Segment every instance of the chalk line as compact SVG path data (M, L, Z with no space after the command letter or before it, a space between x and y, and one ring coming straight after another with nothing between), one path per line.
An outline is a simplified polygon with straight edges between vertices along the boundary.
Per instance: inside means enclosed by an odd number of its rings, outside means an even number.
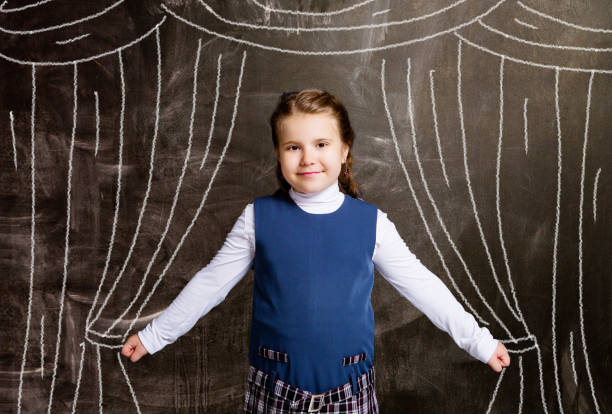
M541 352L540 348L536 345L536 350L538 361L539 378L540 388L540 395L542 404L542 408L545 414L548 414L548 409L545 397L544 388L543 372L543 368ZM537 341L536 344L537 345Z
M425 20L436 15L444 13L454 8L468 0L459 0L445 7L430 13L424 15L402 20L388 22L367 24L352 26L318 27L294 27L280 26L258 25L250 23L240 22L227 19L220 15L203 0L198 0L203 7L217 19L229 25L259 30L295 32L319 32L342 31L348 31L379 28L386 28L392 26L402 25L412 23L416 21Z
M106 296L105 301L92 321L89 320L97 302L101 289L104 284L107 274L114 245L120 205L121 179L122 179L123 159L124 124L126 100L125 78L122 53L119 51L118 55L121 91L121 102L120 117L118 161L117 172L117 187L115 197L115 208L111 233L107 250L107 254L103 271L99 285L86 320L86 328L91 327L98 319L111 296L116 283L111 290Z
M578 234L579 240L578 246L579 270L579 311L580 331L583 348L583 353L585 361L585 366L590 385L591 394L596 411L599 414L600 411L595 392L595 387L590 369L590 365L588 356L586 338L584 328L583 287L584 272L583 259L583 236L584 188L587 149L590 117L591 95L593 79L595 74L593 72L589 78L584 133L584 140L582 158L582 162L580 186L580 197L579 224Z
M527 23L520 20L516 18L514 18L514 21L519 24L529 28L532 29L536 30L540 29L538 27Z
M519 358L519 377L520 381L519 386L519 399L518 414L522 413L523 400L524 390L524 383L523 364L522 355L519 355L518 360Z
M0 6L0 13L8 13L26 10L26 9L31 8L37 7L41 5L50 2L55 0L44 0L31 4L26 5L21 7L10 8L10 9L5 8L5 6L8 1L9 0L5 0Z
M193 72L192 106L189 127L188 144L180 176L178 182L168 218L163 232L156 249L150 260L137 292L130 303L122 313L116 318L108 329L103 333L107 334L116 326L129 311L139 298L151 269L166 237L173 219L175 211L190 157L193 139L193 130L195 119L198 76L199 65L202 46L201 37L198 41L198 46ZM118 282L118 278L110 291L113 292ZM103 307L107 304L105 300Z
M121 359L121 353L117 351L117 356L120 367L125 379L128 386L138 414L142 414L134 391L125 368Z
M385 80L385 64L386 60L382 58L381 67L381 91L386 114L397 157L409 187L411 194L427 233L434 248L449 279L453 287L457 292L461 299L477 319L484 325L488 325L471 305L454 280L443 256L432 234L422 208L415 191L409 174L402 158L393 122L392 116L389 109L386 93Z
M528 98L524 99L523 111L524 137L525 154L528 154L528 118L527 114L528 106Z
M439 132L437 114L435 99L434 83L434 79L433 74L436 70L430 70L429 74L430 86L430 93L432 109L433 116L434 122L434 127L436 140L440 161L442 171L446 184L450 189L450 183L446 171L440 139Z
M532 340L537 343L536 338L534 335L530 334L530 335L523 337L511 339L504 339L499 341L503 343L507 343L511 342L516 344L517 343L523 341L532 341Z
M515 308L521 322L528 336L532 336L521 310L519 304L515 287L512 278L512 273L510 267L507 250L505 244L503 233L501 213L500 187L501 163L503 132L503 115L504 107L503 103L504 97L503 83L504 77L504 65L505 61L502 57L500 61L499 78L499 120L498 147L496 167L496 207L498 228L500 245L502 250L506 272Z
M16 140L14 128L14 120L13 111L9 111L10 122L10 126L12 142L14 167L16 171L17 168L17 157Z
M59 41L55 41L56 44L61 45L67 44L80 40L89 36L90 36L90 33L87 33L85 34L71 38L65 40Z
M122 336L123 335L113 334L106 334L98 332L92 329L90 329L86 332L102 337L107 338L121 338Z
M95 103L95 116L96 122L95 120L96 133L94 157L95 155L96 157L99 149L100 133L100 123L99 102L99 96L97 91L94 91Z
M566 26L581 30L593 32L608 33L612 33L612 29L603 29L581 26L559 19L546 14L527 6L520 1L517 1L517 4L526 10L527 10L544 18Z
M517 321L521 322L521 317L517 314L515 310L511 305L504 291L499 282L493 262L480 220L471 183L470 175L467 156L467 142L463 111L461 83L462 79L461 66L462 58L462 42L458 42L457 73L457 93L461 133L461 137L463 152L463 161L467 187L472 207L474 218L479 232L480 238L486 254L493 278L498 290L502 296L504 302ZM513 336L508 332L508 336Z
M494 55L501 57L514 62L536 67L551 69L556 70L562 70L574 72L587 72L604 73L608 74L612 73L612 70L606 70L586 68L582 68L564 67L537 63L516 58L493 51L485 47L472 42L460 34L456 32L454 34L461 40L466 43L475 48L488 53Z
M570 357L573 376L575 385L577 385L577 373L575 363L574 340L573 342L573 331L570 331Z
M157 70L157 83L156 106L155 119L149 164L149 168L147 186L137 221L137 225L127 254L123 264L105 301L101 309L105 307L109 298L122 277L126 269L133 252L140 230L150 194L154 167L154 158L156 150L156 145L159 127L160 107L161 83L161 50L159 34L159 30L156 30ZM99 293L97 293L96 297L90 309L90 314L98 300ZM102 310L100 310L95 320L91 322L90 327L97 320ZM98 292L102 289L102 283L98 288Z
M261 4L259 0L251 0L255 5L263 9L267 12L272 12L282 14L287 14L307 16L329 16L336 15L350 11L358 8L377 0L365 0L359 3L341 9L328 12L306 12L290 10L273 8L269 6Z
M490 400L489 403L486 413L488 414L490 413L497 394L500 385L507 368L502 368L502 370L497 381L496 385Z
M32 86L31 103L31 123L30 127L31 131L30 135L31 139L31 222L30 245L30 268L28 298L28 307L26 323L26 331L24 341L24 347L20 371L18 394L17 413L20 414L22 406L23 377L26 361L31 319L32 315L32 306L35 260L35 216L36 212L35 203L36 198L35 195L35 125L36 91L36 67L32 64L31 71L31 82Z
M101 359L100 346L95 345L96 351L96 360L97 364L98 382L98 386L99 398L98 402L99 414L103 414L103 389L102 374Z
M72 414L75 414L78 400L81 380L82 378L83 364L85 352L85 343L81 342L79 346L82 348L78 375L72 407Z
M19 30L11 30L0 26L0 32L11 34L22 35L30 35L58 29L74 25L85 22L89 20L94 19L106 13L112 9L116 7L126 0L119 0L106 8L99 12L79 19L62 24L58 25L45 27L43 28L23 31Z
M41 316L40 338L40 344L41 364L41 378L45 377L44 376L44 315Z
M87 336L85 336L85 340L91 344L95 346L98 346L103 348L112 349L121 349L123 346L123 344L111 345L99 342L93 340Z
M68 272L69 252L69 239L71 223L71 200L73 160L77 122L78 100L78 68L76 63L73 68L73 111L71 140L69 153L67 183L67 202L65 241L62 287L60 295L60 308L58 314L58 325L55 354L53 374L51 383L47 413L50 414L53 402L54 390L57 372L59 357L59 350L61 342L61 337L66 286Z
M372 14L372 16L375 16L389 12L392 9L386 9L384 10L378 11Z
M231 141L233 131L237 112L240 93L244 71L245 62L247 54L246 51L243 51L241 66L238 82L236 89L236 94L231 123L228 133L228 137L214 171L213 172L207 188L202 198L199 206L186 230L182 236L173 253L145 300L141 305L137 313L135 318L131 321L130 325L126 330L123 337L124 342L129 332L138 319L141 313L172 264L182 245L192 229L202 210L217 173L224 159L228 147Z
M557 266L558 241L559 235L561 187L562 159L562 142L560 116L559 99L559 70L555 69L555 106L557 133L557 185L556 212L554 236L552 275L552 353L554 369L554 374L557 400L561 414L563 409L559 381L559 377L557 361L556 338L556 312Z
M506 33L498 29L492 27L488 25L481 20L477 22L482 26L488 30L501 36L508 39L533 46L553 49L568 50L582 51L595 52L597 53L602 52L608 52L612 51L612 48L596 48L586 47L572 46L556 45L550 44L531 41L514 36Z
M452 28L419 38L396 43L389 44L384 46L366 48L350 50L328 51L308 51L285 49L273 46L269 46L219 33L190 21L178 15L168 8L162 3L160 7L170 15L180 21L199 30L211 35L238 43L255 47L265 50L273 51L290 54L303 55L344 55L385 50L408 45L419 42L425 41L455 31L472 24L479 19L486 16L494 10L506 0L500 0L497 4L480 15L469 21L458 25ZM5 57L1 53L0 57Z
M209 153L210 146L212 139L214 130L216 113L218 104L220 89L221 67L221 62L222 54L219 54L217 62L217 69L216 88L215 99L213 109L211 123L210 121L209 134L207 144L203 158L200 165L200 170L202 169Z
M0 53L0 57L8 61L19 64L26 65L49 66L59 66L72 65L95 60L105 56L120 52L122 50L128 48L137 43L138 43L151 34L151 33L165 22L167 16L163 16L159 22L152 28L140 37L118 48L108 51L100 53L94 56L63 62L43 61L38 62L32 61L27 61L13 58L2 53Z
M413 150L417 164L421 181L431 204L434 209L437 219L446 237L458 258L461 262L470 282L474 288L478 296L493 317L511 338L512 335L505 325L490 306L480 291L470 272L468 267L450 235L442 218L436 203L429 189L420 158L416 138L416 132L414 112L414 107L412 99L412 90L410 78L411 70L411 59L407 58L407 74L406 79L408 99L407 98L408 105L407 112L408 112L413 146ZM459 288L455 286L456 290L460 292ZM433 74L430 71L430 76ZM470 309L473 310L470 305Z
M593 221L596 222L597 216L597 196L599 179L601 171L601 168L599 168L596 174L594 182L593 197Z
M513 353L520 354L525 353L538 348L538 346L539 345L535 344L531 346L526 348L518 349L508 349L508 353Z

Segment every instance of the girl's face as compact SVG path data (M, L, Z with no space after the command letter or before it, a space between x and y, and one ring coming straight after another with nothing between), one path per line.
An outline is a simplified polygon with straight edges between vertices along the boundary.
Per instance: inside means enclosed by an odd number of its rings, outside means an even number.
M278 147L274 150L280 163L283 176L295 191L303 193L319 192L337 182L341 169L341 165L346 159L350 147L342 141L336 119L329 114L312 114L299 113L285 117L280 123L278 133Z

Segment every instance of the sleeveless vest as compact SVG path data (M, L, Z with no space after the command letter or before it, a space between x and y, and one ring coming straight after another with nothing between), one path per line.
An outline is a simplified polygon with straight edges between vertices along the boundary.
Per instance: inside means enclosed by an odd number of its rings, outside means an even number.
M312 214L303 210L285 193L279 190L274 195L256 198L254 202L254 215L256 244L254 262L254 289L249 351L249 360L251 365L284 382L316 394L322 393L351 381L355 390L355 379L373 367L374 347L374 317L371 301L374 273L372 258L376 236L377 207L344 194L344 202L335 212L324 214Z

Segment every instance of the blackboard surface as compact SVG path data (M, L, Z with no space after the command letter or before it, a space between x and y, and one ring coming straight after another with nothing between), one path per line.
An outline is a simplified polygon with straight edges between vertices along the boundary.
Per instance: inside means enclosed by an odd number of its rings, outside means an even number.
M7 0L0 5L0 240L2 287L0 295L0 412L62 412L225 413L241 411L247 373L253 275L250 271L225 300L175 343L135 364L118 355L123 341L163 311L191 277L211 260L246 203L277 188L268 119L281 92L313 87L329 90L346 104L356 133L354 175L366 199L387 213L412 251L450 287L462 304L511 350L511 365L499 375L464 352L377 274L372 300L376 318L376 389L382 413L534 412L605 413L611 408L611 216L612 10L608 1L401 1L397 0L333 1L109 0L97 2Z

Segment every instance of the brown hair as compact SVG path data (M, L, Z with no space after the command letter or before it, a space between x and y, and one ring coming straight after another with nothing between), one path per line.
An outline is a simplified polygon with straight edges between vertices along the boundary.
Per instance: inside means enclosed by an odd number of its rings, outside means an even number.
M301 91L286 92L281 95L276 108L270 118L270 123L274 148L278 149L278 127L283 119L296 113L315 114L323 113L330 115L336 119L339 128L342 141L348 145L349 149L346 161L342 166L339 177L339 190L357 199L362 199L361 192L352 177L352 169L353 157L351 151L355 136L354 132L350 124L348 113L343 105L338 99L328 92L316 89L305 89ZM280 186L283 191L288 192L291 187L282 174L280 162L277 162L276 174ZM349 174L344 174L349 168Z

